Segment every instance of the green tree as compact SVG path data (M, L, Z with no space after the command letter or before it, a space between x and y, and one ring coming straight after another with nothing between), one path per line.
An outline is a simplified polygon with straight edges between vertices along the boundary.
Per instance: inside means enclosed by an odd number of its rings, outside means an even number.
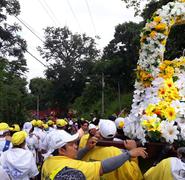
M36 103L39 97L39 104L40 110L44 110L50 108L52 103L52 95L53 97L52 90L52 82L49 80L42 78L35 78L30 80L29 88L31 91L30 95L31 94L35 103L33 103L31 107L33 109L31 110L36 109Z
M114 86L116 86L119 81L121 85L126 90L131 90L133 85L134 76L133 75L134 69L136 69L137 59L138 61L139 50L140 44L139 40L139 36L142 25L131 22L130 22L128 23L119 24L115 29L114 39L110 41L110 43L105 47L102 61L106 64L105 66L105 70L104 70L107 75L108 72L114 84Z
M0 110L0 119L10 122L20 122L26 120L27 116L26 104L27 96L28 95L26 87L27 83L25 78L19 76L19 69L18 67L17 72L11 70L12 68L12 63L10 62L6 59L0 58Z
M50 65L46 72L47 79L52 80L53 86L54 102L53 106L61 107L63 108L67 108L69 104L73 102L75 98L81 95L82 91L85 86L86 77L92 69L93 63L97 57L99 53L95 46L96 44L94 39L86 36L84 33L83 35L77 34L73 34L67 27L61 28L47 27L45 30L45 42L43 48L37 47L41 54L50 64Z
M26 46L26 41L22 39L18 33L21 29L21 27L17 24L14 23L13 25L7 23L8 16L15 16L19 15L20 11L20 6L18 1L16 0L1 0L0 3L0 56L3 57L10 57L14 60L25 61L24 56L23 54L26 49L27 45Z
M18 0L1 0L0 3L0 118L3 120L15 122L22 121L26 119L26 105L27 91L26 86L27 82L23 75L27 71L26 62L24 57L24 53L26 49L26 41L22 39L18 33L22 28L17 24L11 24L7 23L9 16L15 16L19 15L20 11L20 6Z
M162 7L160 6L169 3L167 2L176 1L174 0L147 0L143 1L139 0L121 0L126 3L126 7L128 8L133 7L135 11L135 16L140 15L141 15L141 14L143 11L143 9L147 9L147 7L150 3L150 7L153 3L153 5L157 3L157 4L161 4L157 7Z

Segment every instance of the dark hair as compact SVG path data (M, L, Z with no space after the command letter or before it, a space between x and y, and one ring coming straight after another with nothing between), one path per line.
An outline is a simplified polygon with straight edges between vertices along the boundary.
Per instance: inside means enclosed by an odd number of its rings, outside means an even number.
M58 149L55 149L52 153L53 156L58 156L59 154Z
M24 145L25 147L26 141L25 139L21 144L17 145L13 145L13 148L22 148Z
M52 153L53 156L58 156L59 154L59 153L58 149L55 149ZM61 148L66 149L66 146L65 145Z
M88 125L89 123L89 122L85 120L86 121L81 121L81 126L82 126L87 123Z
M182 156L180 158L181 160L183 160L181 161L185 163L185 147L181 147L177 149L177 153Z

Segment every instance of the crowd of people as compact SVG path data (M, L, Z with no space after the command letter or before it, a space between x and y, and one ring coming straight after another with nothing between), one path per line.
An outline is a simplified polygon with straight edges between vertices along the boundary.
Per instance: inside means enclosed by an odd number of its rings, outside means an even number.
M95 123L84 120L77 123L72 120L65 119L49 120L45 122L41 120L33 120L29 122L25 122L21 128L18 124L9 125L5 122L0 122L0 179L5 180L27 180L31 179L52 180L96 180L100 179L105 180L143 180L141 179L152 180L174 179L176 180L185 179L185 147L178 148L178 157L173 157L165 159L160 162L155 166L150 168L145 174L141 172L138 161L138 157L147 158L148 155L144 147L137 147L137 144L135 140L127 139L123 139L119 132L123 133L121 127L123 122L118 118L114 120L102 119ZM98 145L99 141L116 142L122 142L123 146L120 148L113 146Z

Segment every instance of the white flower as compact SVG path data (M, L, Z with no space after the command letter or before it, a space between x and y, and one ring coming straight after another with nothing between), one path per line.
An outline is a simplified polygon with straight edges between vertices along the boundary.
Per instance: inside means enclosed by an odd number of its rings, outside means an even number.
M154 87L158 87L164 84L164 79L160 77L159 78L155 78L152 83L152 84Z
M184 141L185 139L185 126L181 127L181 136Z
M178 113L181 107L181 103L177 100L176 101L172 101L171 106L172 107L174 108L176 113Z
M180 128L185 127L185 118L180 117L175 120Z
M162 122L161 123L161 129L162 137L164 137L166 141L167 142L172 143L175 141L173 140L177 140L178 139L177 134L178 136L179 132L177 129L177 126L175 126L174 127L173 122L170 122L164 121Z

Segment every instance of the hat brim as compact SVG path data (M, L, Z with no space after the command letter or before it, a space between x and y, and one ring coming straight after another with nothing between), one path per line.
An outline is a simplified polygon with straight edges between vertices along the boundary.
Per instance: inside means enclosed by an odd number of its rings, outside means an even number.
M72 141L78 140L79 136L79 133L75 133L77 134L72 135L67 138L66 137L65 143L74 142Z

